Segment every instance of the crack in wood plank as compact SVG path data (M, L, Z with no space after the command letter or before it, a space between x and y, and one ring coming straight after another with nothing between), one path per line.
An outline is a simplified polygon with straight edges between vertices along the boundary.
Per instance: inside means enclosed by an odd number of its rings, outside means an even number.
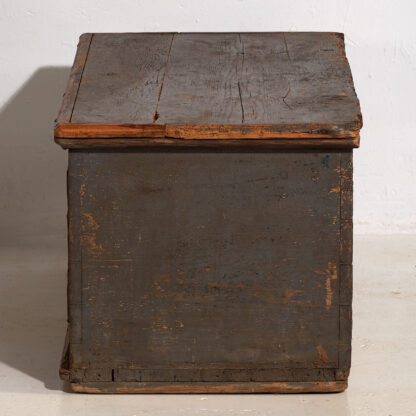
M238 81L237 83L238 87L240 103L241 107L242 115L242 123L246 122L245 121L245 116L243 103L242 98L240 82Z
M176 33L173 33L169 49L165 67L160 86L158 96L158 98L155 111L153 115L153 123L155 123L160 116L158 112L158 108L163 88L164 84L165 77L167 72L169 62L171 55L172 48L174 40Z
M285 33L283 33L283 38L285 46L286 53L290 62L291 64L292 62L292 60L290 56L287 43Z
M291 110L292 110L292 108L285 100L288 96L289 95L291 90L290 85L288 89L288 90L284 96L282 98L283 101L286 106Z

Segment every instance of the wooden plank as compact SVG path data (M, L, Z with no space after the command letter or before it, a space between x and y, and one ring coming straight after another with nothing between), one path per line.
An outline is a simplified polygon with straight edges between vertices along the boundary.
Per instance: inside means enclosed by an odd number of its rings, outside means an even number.
M77 96L89 51L90 45L94 34L86 33L80 36L77 51L66 89L58 116L55 121L57 126L63 123L70 123L74 106Z
M352 264L353 234L352 236L353 224L352 218L353 212L353 158L352 151L341 152L340 167L340 267L340 284L339 288L340 292L339 299L340 328L339 351L339 369L337 375L337 379L347 379L349 374L351 363L351 345L352 323L352 301L353 269Z
M226 149L261 149L265 150L282 149L348 149L359 146L359 138L353 139L341 139L337 140L329 139L299 139L295 140L291 139L262 140L258 139L230 140L196 140L164 139L158 138L154 139L142 138L108 139L74 139L56 138L55 140L63 149L88 149L133 148L164 148L189 149L194 148L205 149L209 148L213 149L217 148Z
M359 138L359 130L346 131L344 127L322 124L267 125L247 125L243 126L235 125L192 125L188 124L178 125L142 124L98 124L92 123L84 124L66 123L55 127L55 138L110 138L145 138L149 137L160 138L194 139L261 139L307 139L328 138L332 139Z
M272 382L214 383L191 383L193 384L164 382L144 383L85 383L79 384L75 383L71 383L72 390L76 392L87 393L148 393L185 394L189 393L200 394L206 394L231 393L235 394L252 393L320 393L339 392L344 391L347 387L347 381L317 381L315 382Z
M71 151L72 176L81 178L82 183L73 190L83 194L80 214L81 230L76 238L82 244L82 288L74 294L73 307L82 307L82 343L73 349L73 361L80 368L101 369L136 365L155 370L154 381L161 381L162 373L156 371L161 366L179 367L191 364L197 367L228 370L247 368L244 377L256 376L251 367L275 369L275 376L283 369L336 368L338 364L339 328L337 262L339 254L339 193L331 191L339 185L339 153L296 153L146 152Z
M300 381L304 382L321 380L322 381L336 381L336 369L305 369L293 368L289 369L269 367L263 368L257 365L255 366L248 366L245 368L228 368L224 369L212 368L161 368L143 369L119 368L114 371L114 380L125 382L152 382L158 379L166 381L177 382L249 382L254 380L264 382L271 382ZM84 382L93 381L97 381L94 375L92 377L88 374L82 381Z
M286 125L294 124L303 125L306 131L308 125L327 125L338 126L340 133L345 134L350 130L356 131L360 123L360 111L353 85L350 78L350 70L346 60L342 34L317 33L313 34L291 32L275 34L241 34L240 39L243 58L238 82L241 87L242 105L244 109L245 123ZM282 131L287 130L282 126Z
M168 125L179 125L189 124L193 126L214 125L218 129L218 125L238 125L242 124L241 104L238 83L238 75L240 62L239 37L235 33L224 34L189 33L177 35L173 44L167 73L158 108L158 117L155 124Z
M68 159L67 184L68 214L67 215L68 237L68 284L67 288L68 302L68 311L69 349L69 361L76 366L77 362L73 357L74 347L82 342L82 304L80 296L82 292L82 276L81 229L81 221L82 201L84 194L84 177L85 171L82 165L82 160L73 157L70 153Z
M137 124L143 124L147 130L146 125L153 123L153 117L163 83L163 79L174 34L169 33L165 34L95 34L91 44L89 56L84 72L71 122L76 124L89 123L111 123L115 124L133 121Z
M220 139L357 138L362 125L361 114L345 53L342 35L334 33L197 33L171 34L94 34L71 120L62 120L55 126L55 138L131 138L148 137L194 139Z

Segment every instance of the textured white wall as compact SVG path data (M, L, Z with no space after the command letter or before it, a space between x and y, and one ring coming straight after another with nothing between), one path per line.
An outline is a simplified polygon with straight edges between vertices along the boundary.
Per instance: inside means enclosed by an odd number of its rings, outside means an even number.
M139 31L339 31L345 33L347 50L364 118L361 148L355 152L355 232L360 233L396 233L416 232L416 100L416 31L415 27L416 1L354 0L349 1L333 0L149 0L0 0L0 232L0 239L6 235L17 243L32 232L36 235L64 236L66 154L52 143L52 127L73 58L78 37L82 32Z

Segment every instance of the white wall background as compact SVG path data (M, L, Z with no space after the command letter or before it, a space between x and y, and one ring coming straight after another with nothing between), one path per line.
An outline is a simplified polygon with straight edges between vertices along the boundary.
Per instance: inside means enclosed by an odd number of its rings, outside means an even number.
M355 153L355 232L360 233L403 233L416 232L416 48L416 2L411 0L394 1L388 0L170 0L0 0L0 241L19 244L28 240L40 242L49 237L65 240L65 186L66 154L53 143L53 124L73 59L79 35L84 32L197 31L339 31L345 33L347 50L364 118L361 146Z

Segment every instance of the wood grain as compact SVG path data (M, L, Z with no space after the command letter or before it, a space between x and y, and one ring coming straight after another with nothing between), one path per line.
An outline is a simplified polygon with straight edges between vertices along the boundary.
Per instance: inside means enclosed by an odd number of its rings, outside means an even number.
M352 324L352 289L353 283L352 250L353 237L352 233L353 217L353 158L352 151L349 151L341 153L340 164L340 260L339 311L340 315L339 364L338 379L347 379L350 370L351 362L351 346Z
M232 33L223 34L190 33L177 35L171 51L168 69L158 108L158 118L156 123L162 125L179 125L188 124L192 126L216 125L218 131L218 125L242 125L241 105L238 85L239 71L238 67L240 59L238 35Z
M79 40L78 47L66 89L60 109L56 121L56 126L67 123L70 123L73 109L75 104L83 73L93 35L94 34L86 33L81 35Z
M77 97L72 110L72 118L60 118L55 128L55 138L116 138L163 137L189 139L340 138L356 138L362 125L359 105L354 89L341 33L294 33L251 33L111 34L94 34L80 86L69 84L67 95ZM79 56L86 47L81 43Z
M136 124L152 124L154 111L157 105L159 95L162 85L168 59L168 54L174 34L148 34L141 36L130 34L117 35L95 34L91 44L89 53L71 120L71 124L95 123L123 123L123 120L134 120Z
M246 123L287 125L304 123L303 130L307 130L307 125L320 124L323 130L328 126L326 134L346 134L350 129L356 132L359 125L359 109L353 86L350 79L350 71L345 58L343 39L340 34L317 33L313 34L292 32L275 34L239 34L243 59L241 73L239 79ZM340 131L336 132L335 125Z
M274 139L278 138L287 139L302 139L307 138L314 139L318 138L329 139L335 139L358 138L360 133L356 130L352 131L345 131L337 126L328 125L297 124L299 125L281 125L277 127L274 125L248 125L244 126L234 125L191 125L187 124L181 125L135 124L95 124L93 123L85 124L64 123L57 126L55 133L55 138L106 138L113 140L116 138L145 138L149 137L160 138L195 139L211 139L215 140L224 139Z
M122 381L297 381L336 380L335 371L338 367L339 329L339 281L338 276L340 203L339 182L340 152L243 153L239 152L146 152L128 151L71 151L69 181L71 200L71 239L79 248L71 253L70 320L71 342L69 356L72 381L91 381L112 373Z

